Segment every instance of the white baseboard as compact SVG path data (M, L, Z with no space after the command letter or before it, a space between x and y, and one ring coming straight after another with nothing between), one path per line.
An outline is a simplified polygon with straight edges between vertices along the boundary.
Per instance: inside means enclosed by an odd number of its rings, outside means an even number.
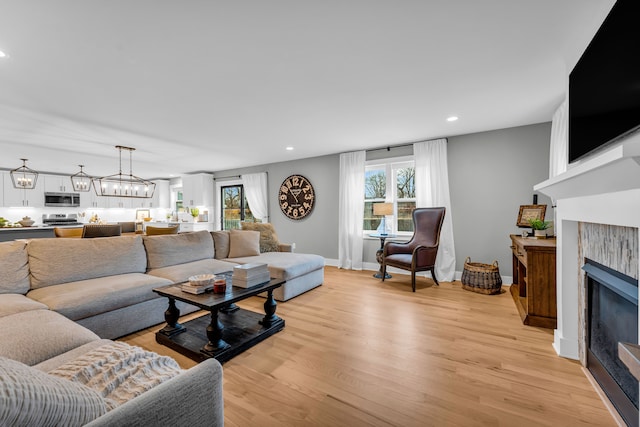
M378 271L380 267L379 263L368 262L364 262L362 270L373 271ZM410 271L403 270L391 267L388 267L387 271L391 274L399 274L410 275ZM501 275L503 286L509 286L513 281L512 276ZM329 266L338 267L339 263L337 259L331 259L325 258L325 265ZM455 280L460 281L462 275L462 271L456 271L454 276ZM416 276L431 277L429 272L419 272Z

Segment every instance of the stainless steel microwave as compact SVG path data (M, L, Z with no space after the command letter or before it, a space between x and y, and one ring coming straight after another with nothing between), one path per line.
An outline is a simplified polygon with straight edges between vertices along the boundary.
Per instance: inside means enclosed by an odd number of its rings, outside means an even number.
M44 205L50 207L76 207L80 206L80 193L67 193L47 192L43 193L45 197L45 201Z

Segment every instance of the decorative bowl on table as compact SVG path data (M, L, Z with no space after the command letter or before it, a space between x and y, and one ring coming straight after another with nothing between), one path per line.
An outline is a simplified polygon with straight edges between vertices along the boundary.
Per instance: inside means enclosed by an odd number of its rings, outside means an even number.
M34 223L35 221L28 217L24 217L22 220L18 221L19 224L24 227L31 227Z
M152 218L150 217L146 217L142 219L146 222L150 222Z
M198 275L192 276L188 278L190 285L198 287L207 286L212 286L215 278L215 274L202 274Z

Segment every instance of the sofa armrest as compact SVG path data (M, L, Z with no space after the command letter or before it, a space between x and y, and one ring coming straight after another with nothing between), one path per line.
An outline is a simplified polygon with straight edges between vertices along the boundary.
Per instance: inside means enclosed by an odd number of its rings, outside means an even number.
M289 252L293 253L295 250L295 243L279 243L279 252Z
M214 359L207 360L131 400L89 423L89 427L108 426L132 426L152 425L156 426L187 425L191 427L206 426L220 426L224 425L223 384L223 374L221 364Z

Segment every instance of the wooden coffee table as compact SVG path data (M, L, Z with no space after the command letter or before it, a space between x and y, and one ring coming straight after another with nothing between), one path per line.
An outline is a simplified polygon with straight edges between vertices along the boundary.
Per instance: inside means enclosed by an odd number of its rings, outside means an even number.
M156 341L171 348L188 357L199 362L207 358L214 358L223 363L240 353L260 342L284 328L286 322L275 314L277 304L272 294L273 290L283 285L285 280L273 279L268 282L248 288L231 287L231 278L228 276L226 293L222 294L207 293L196 295L181 291L180 284L153 289L157 294L169 298L169 307L165 313L166 326L156 333ZM211 312L211 316L203 316L182 324L178 323L180 313L176 305L176 300L190 304ZM265 313L261 314L240 308L234 303L267 291L267 296L264 306Z

